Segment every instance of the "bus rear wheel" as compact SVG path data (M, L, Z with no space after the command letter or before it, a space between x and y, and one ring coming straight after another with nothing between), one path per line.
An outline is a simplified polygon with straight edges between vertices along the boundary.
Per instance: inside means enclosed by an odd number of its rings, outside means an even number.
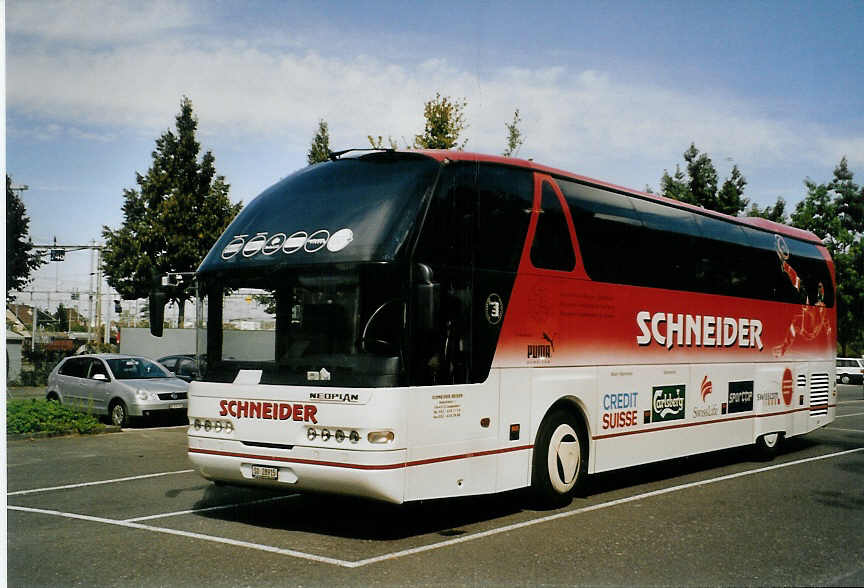
M583 488L587 473L588 449L587 438L577 419L569 412L559 409L549 413L542 423L534 449L532 473L532 488L536 502L542 507L559 507L567 504L577 492Z
M759 456L767 460L773 459L778 453L784 439L784 434L780 432L775 432L762 435L756 439L756 449Z

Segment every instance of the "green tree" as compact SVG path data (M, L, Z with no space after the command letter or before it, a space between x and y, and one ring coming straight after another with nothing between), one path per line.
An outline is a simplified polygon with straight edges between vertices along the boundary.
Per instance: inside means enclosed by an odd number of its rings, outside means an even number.
M712 210L735 216L745 209L749 201L742 195L747 182L737 165L734 165L729 177L718 192L718 174L708 153L701 153L693 142L683 155L686 165L686 176L678 164L672 177L666 169L661 179L661 195Z
M753 217L761 217L776 222L786 224L788 220L786 213L786 202L782 197L778 197L775 204L761 208L755 203L751 203L750 208L746 211L746 216Z
M152 154L152 164L146 175L136 174L137 189L124 189L123 224L115 230L103 225L103 237L106 242L102 265L107 281L126 300L146 297L159 276L171 272L194 272L212 245L239 211L243 204L231 204L228 196L229 186L221 175L216 175L214 155L208 150L199 161L200 145L195 136L198 123L190 100L184 95L179 114L175 117L176 133L168 130L156 139L156 147ZM184 303L193 296L187 285L178 285L168 289L168 298L179 305L181 327L184 319Z
M726 179L717 195L717 206L716 210L732 216L736 216L744 210L749 202L748 198L743 198L744 188L747 182L736 164L733 167L729 178Z
M792 225L813 232L823 241L834 259L837 286L836 301L838 324L837 340L842 355L864 352L864 215L859 212L864 201L864 189L854 183L852 174L844 157L834 171L834 178L827 184L818 184L809 179L805 180L808 195L797 205L792 217Z
M670 176L667 169L665 170L660 182L660 194L665 197L686 202L692 200L689 190L685 175L681 170L679 165L676 164L676 170L674 175Z
M424 108L425 127L423 135L415 135L414 147L421 149L453 149L462 150L467 143L467 139L459 142L460 135L467 126L464 117L464 110L468 102L463 98L461 102L436 93L436 97L425 103Z
M513 120L509 123L505 123L505 127L507 130L507 146L503 154L504 157L514 157L524 143L524 136L519 127L522 122L518 107L514 113Z
M367 135L367 140L368 138L370 144L373 149L390 149L394 150L398 149L398 145L396 140L391 137L388 137L389 148L384 146L384 138L380 135L374 137L371 135Z
M14 292L18 292L28 284L31 278L31 273L46 262L34 251L29 239L29 219L23 202L12 188L12 180L7 173L6 178L6 300L10 303L14 296Z
M318 125L318 129L311 143L309 151L307 153L307 161L309 165L328 161L330 154L330 148L329 131L327 122L320 118Z
M55 331L63 331L67 332L70 331L70 309L65 307L61 302L53 315L56 321Z
M692 142L690 146L683 155L687 164L689 200L684 200L692 204L717 211L717 172L710 157L705 153L701 153Z

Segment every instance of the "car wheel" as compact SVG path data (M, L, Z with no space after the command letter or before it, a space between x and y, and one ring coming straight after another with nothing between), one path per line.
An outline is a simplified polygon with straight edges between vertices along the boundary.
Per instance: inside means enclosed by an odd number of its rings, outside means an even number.
M845 374L841 376L840 380L842 384L849 384L850 380L849 376Z
M774 458L778 453L784 439L784 434L779 432L763 434L757 439L756 444L757 453L761 457L769 460Z
M62 403L57 393L55 392L49 392L46 398L47 401L52 402Z
M532 472L532 489L538 505L542 507L558 507L567 504L575 493L583 488L587 473L588 443L583 428L573 414L560 408L548 414L543 422L535 445Z
M122 400L115 400L110 406L109 411L111 422L114 426L124 427L128 425L129 418L127 408L125 404Z

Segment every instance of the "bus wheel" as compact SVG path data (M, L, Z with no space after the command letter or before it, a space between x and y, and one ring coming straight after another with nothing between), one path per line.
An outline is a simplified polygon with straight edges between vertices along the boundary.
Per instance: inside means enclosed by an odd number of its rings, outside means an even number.
M575 493L584 485L587 469L588 446L586 436L571 413L558 409L549 414L544 420L535 444L532 468L532 489L540 507L556 507L566 505Z
M757 439L756 444L757 453L764 459L771 459L777 455L784 438L783 433L776 432L762 435Z

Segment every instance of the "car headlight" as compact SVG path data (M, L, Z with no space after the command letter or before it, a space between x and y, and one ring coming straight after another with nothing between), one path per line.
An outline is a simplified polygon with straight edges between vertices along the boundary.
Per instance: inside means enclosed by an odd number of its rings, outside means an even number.
M144 401L145 401L149 398L148 392L144 390L138 389L136 392L136 396L139 400Z

